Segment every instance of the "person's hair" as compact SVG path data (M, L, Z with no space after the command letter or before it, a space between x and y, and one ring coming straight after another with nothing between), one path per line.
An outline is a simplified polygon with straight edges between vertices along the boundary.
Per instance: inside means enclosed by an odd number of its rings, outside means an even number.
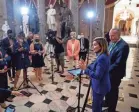
M101 48L100 54L101 52L101 54L104 53L108 55L108 44L105 38L101 37L96 37L93 41L93 42L96 41L99 45Z
M76 36L76 32L71 32L70 35L74 36L75 38Z
M110 30L116 31L120 38L121 32L119 28L113 28Z
M13 33L12 32L12 30L10 28L7 32L7 34Z

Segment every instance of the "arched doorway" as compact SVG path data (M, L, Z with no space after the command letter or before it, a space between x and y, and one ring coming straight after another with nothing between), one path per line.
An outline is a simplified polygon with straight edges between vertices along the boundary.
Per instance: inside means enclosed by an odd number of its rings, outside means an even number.
M115 25L114 26L120 29L123 36L124 35L131 35L132 31L131 33L132 29L130 28L132 28L132 24L134 17L134 15L132 11L125 9L121 11L116 15L115 20Z
M126 21L124 20L120 20L119 23L119 29L121 30L121 34L124 35L125 35L126 27Z

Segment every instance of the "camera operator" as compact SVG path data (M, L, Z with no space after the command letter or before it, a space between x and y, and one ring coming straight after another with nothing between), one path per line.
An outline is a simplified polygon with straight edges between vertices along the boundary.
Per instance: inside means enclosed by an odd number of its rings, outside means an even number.
M57 66L56 72L58 72L62 75L64 72L64 50L63 43L63 39L59 37L56 37L54 41L54 46L55 58ZM59 71L59 68L61 65L62 71Z

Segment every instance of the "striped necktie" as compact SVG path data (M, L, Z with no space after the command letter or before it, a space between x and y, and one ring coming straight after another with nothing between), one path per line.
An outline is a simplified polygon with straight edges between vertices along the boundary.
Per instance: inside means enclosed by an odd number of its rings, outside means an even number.
M109 53L112 51L116 44L117 43L112 43L112 44L109 48Z

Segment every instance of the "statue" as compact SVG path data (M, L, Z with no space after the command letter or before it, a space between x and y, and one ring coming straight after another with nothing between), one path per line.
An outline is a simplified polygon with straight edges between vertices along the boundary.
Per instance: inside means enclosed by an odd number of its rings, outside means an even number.
M56 13L56 10L54 9L52 4L50 4L50 7L47 12L47 20L48 28L54 31L56 31L56 21L55 17Z
M139 18L136 22L136 34L138 38L139 36Z
M27 37L29 33L29 29L28 24L29 17L26 13L25 15L24 13L23 18L22 20L23 24L22 28L25 35L25 37Z
M69 9L65 3L63 3L63 6L60 11L60 15L61 29L61 36L62 38L66 38L70 36L70 33L73 26L73 18L71 10Z
M4 21L6 22L2 25L3 37L3 38L7 37L7 32L10 28L7 21Z

